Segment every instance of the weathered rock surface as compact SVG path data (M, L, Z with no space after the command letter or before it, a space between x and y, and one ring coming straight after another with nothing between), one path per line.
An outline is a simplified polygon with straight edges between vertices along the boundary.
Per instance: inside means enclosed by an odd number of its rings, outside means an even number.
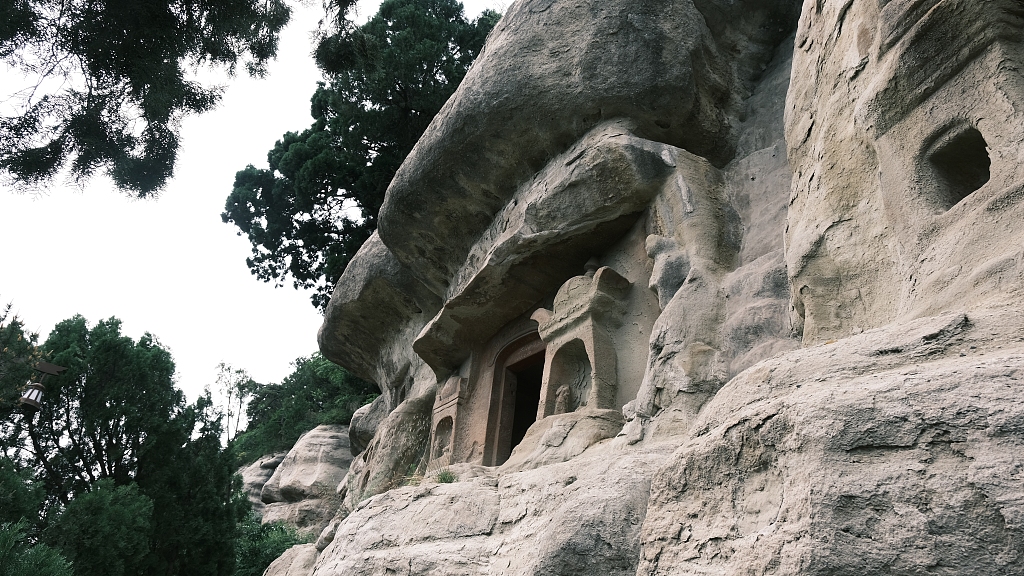
M309 574L514 575L610 574L655 575L1018 574L1024 572L1024 312L1024 78L1024 11L1017 0L593 1L521 0L509 8L472 70L397 173L380 215L380 231L360 251L339 283L319 336L326 356L377 382L384 394L351 427L359 455L339 490L345 502L311 550L320 552ZM612 313L590 322L592 276L580 276L582 262L618 281ZM556 338L547 323L557 313L580 322ZM596 410L577 401L590 393L608 405ZM440 465L458 479L438 484Z
M624 421L621 413L617 410L594 410L576 411L544 418L529 429L523 439L500 469L503 472L511 472L541 467L551 464L568 461L583 453L586 449L603 440L614 437L621 431Z
M638 138L623 123L613 122L598 125L523 186L472 246L464 264L451 277L444 306L417 337L413 350L437 371L461 365L473 343L491 336L503 326L531 308L551 290L577 274L594 252L608 249L631 228L677 166L678 148Z
M795 12L795 2L700 2L703 12L689 0L556 2L552 0L532 0L513 3L492 33L484 49L460 87L439 114L394 178L380 216L380 235L399 259L436 292L443 295L477 237L488 227L519 184L532 178L536 172L602 120L622 118L632 119L638 137L685 148L721 164L731 156L733 144L723 103L743 95L745 75L767 56L761 42L772 45L787 34L787 13Z
M647 238L647 251L655 266L650 285L658 294L663 309L652 329L645 376L632 410L640 419L629 423L627 433L635 443L647 433L663 436L685 434L703 404L729 379L756 362L799 346L792 327L782 237L777 231L784 226L791 178L785 158L781 118L790 70L787 40L746 103L738 157L721 170L705 163L684 177L687 202L680 208L659 209L660 228L672 235L652 235ZM647 419L657 413L662 413L656 425L648 426ZM657 203L668 204L669 199L658 196Z
M261 498L263 487L273 475L275 470L284 459L287 453L278 453L261 457L255 462L240 469L238 473L242 478L242 488L251 504L253 511L261 517L265 506Z
M391 412L378 428L378 433L361 454L353 459L345 483L337 489L343 496L346 509L351 510L364 499L402 485L406 478L416 472L429 442L430 414L434 398L432 391L408 399Z
M806 344L844 337L897 319L931 315L966 303L998 305L1021 300L1024 195L1021 191L1024 170L1019 154L1024 136L1024 82L1016 70L1023 57L1024 23L1018 2L927 1L805 3L794 54L794 71L786 112L790 163L795 175L787 236L787 265Z
M763 362L733 379L708 403L686 441L655 477L643 532L643 551L637 574L1015 574L1024 570L1024 473L1024 404L1018 400L1024 383L1024 317L1018 309L969 315L951 314L873 330L844 340L797 351Z
M307 576L313 568L317 557L318 552L314 545L310 544L304 544L291 547L280 557L273 562L266 570L263 576Z
M304 434L276 468L273 475L264 485L261 494L261 499L266 505L263 512L263 523L278 521L294 526L302 533L315 535L320 533L342 502L336 495L337 486L347 472L352 459L346 426L321 425Z
M432 316L440 306L440 299L428 290L394 256L375 232L353 257L336 287L325 314L325 320L318 333L319 346L326 357L346 367L361 377L381 384L391 410L396 404L394 392L406 384L400 374L408 372L410 362L404 346L396 345L410 326L420 325Z
M357 456L365 450L373 439L381 423L387 416L389 412L388 400L387 396L378 396L374 401L361 407L353 414L349 426L350 449L353 456Z
M667 456L667 446L658 450L622 452L606 442L572 461L517 473L499 474L492 468L457 465L450 467L459 480L448 484L434 483L428 476L421 485L399 488L363 501L339 527L333 541L320 556L313 575L365 574L372 575L393 573L441 576L559 574L633 575L650 482L659 461Z

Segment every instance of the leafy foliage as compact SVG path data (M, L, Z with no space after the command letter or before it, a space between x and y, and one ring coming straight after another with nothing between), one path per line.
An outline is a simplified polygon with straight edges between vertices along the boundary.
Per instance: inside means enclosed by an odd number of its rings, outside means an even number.
M294 362L295 370L280 383L267 385L255 384L247 410L249 427L234 440L233 446L241 462L253 462L262 455L289 449L303 433L321 424L343 424L349 422L354 411L377 396L376 386L355 377L318 354L308 357L299 358Z
M141 493L135 483L117 487L111 479L105 478L93 484L90 491L74 499L44 533L44 539L72 560L76 576L120 576L139 573L148 552L152 523L153 501Z
M92 326L80 315L59 323L40 347L15 319L0 322L0 335L7 335L6 367L17 367L39 357L68 368L62 375L48 379L44 408L29 425L24 416L12 414L0 427L0 448L18 458L0 457L0 523L20 522L0 530L0 550L18 571L27 566L44 576L48 574L86 576L186 575L190 576L259 575L282 551L301 541L294 530L278 525L262 526L239 491L235 450L221 447L223 414L208 393L189 405L173 384L174 364L169 352L149 333L136 340L121 334L121 323L114 317ZM321 423L346 423L354 410L374 397L375 388L319 356L296 359L294 372L279 385L257 385L244 371L221 365L221 386L231 391L236 409L240 398L249 398L250 431L238 438L236 445L254 459L264 453L290 448L299 435ZM47 545L27 545L41 538Z
M29 546L25 533L25 522L0 524L0 576L73 576L70 563L53 549L43 544Z
M64 373L47 381L46 408L39 414L37 424L31 428L31 441L36 461L42 464L46 476L47 492L65 505L74 497L85 492L100 478L111 478L119 485L127 484L135 478L148 444L173 431L175 412L182 408L184 397L173 385L174 364L169 352L147 333L137 342L120 334L120 321L113 318L100 322L90 330L84 317L77 316L56 325L43 346L43 350L54 363L68 368Z
M457 477L452 470L446 467L437 471L435 478L438 483L453 483L458 481Z
M233 73L240 62L251 75L264 75L266 62L276 54L279 33L291 15L283 0L157 0L142 2L131 0L10 0L0 3L0 59L32 78L32 84L17 94L19 114L0 117L0 170L27 187L47 182L66 166L78 177L87 177L102 167L120 188L143 198L160 189L172 173L178 147L177 129L183 116L210 110L220 98L220 87L203 85L189 72L205 67L222 67Z
M112 317L91 327L80 315L58 324L40 348L47 359L69 369L48 381L44 407L34 422L21 425L23 417L14 416L15 425L4 426L0 446L20 458L0 467L0 488L15 484L16 476L27 481L28 472L17 467L30 467L47 495L42 510L45 538L74 560L76 575L95 574L221 576L233 572L235 527L248 505L234 496L237 486L233 453L221 447L221 417L208 395L189 405L173 382L174 364L169 352L148 333L137 341L120 334L120 321ZM113 538L101 551L97 543Z
M245 409L253 390L259 386L250 376L247 371L221 362L218 366L215 387L211 394L217 404L223 412L225 425L225 440L229 440L244 427L243 418L245 414Z
M19 469L13 461L5 457L0 457L0 523L33 522L37 517L39 509L45 496L41 485L34 481L30 469L23 468Z
M241 483L234 473L236 468L234 455L221 447L221 414L213 409L213 401L208 397L202 397L194 404L181 407L172 417L167 431L156 436L140 464L137 480L141 490L154 501L154 537L143 575L220 576L232 573L234 565L234 542L237 524L248 508L248 502L236 495Z
M258 169L251 165L238 172L221 219L235 224L253 245L247 265L260 280L281 282L290 275L296 288L314 288L313 304L325 308L331 290L354 254L374 229L385 192L402 161L461 81L499 16L490 10L474 21L466 20L461 3L454 0L384 0L376 16L359 28L341 19L338 30L320 40L315 56L330 83L321 83L310 101L314 125L300 133L287 132L268 154L269 169ZM342 12L351 2L339 3Z
M278 522L263 524L256 514L249 512L239 526L238 536L236 542L236 564L234 576L261 576L269 565L289 548L305 542L294 529Z

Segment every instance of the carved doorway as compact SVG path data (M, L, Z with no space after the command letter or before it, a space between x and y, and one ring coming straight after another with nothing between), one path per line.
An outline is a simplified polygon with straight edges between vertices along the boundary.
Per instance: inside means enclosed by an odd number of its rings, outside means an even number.
M536 421L542 385L542 379L544 368L544 354L540 353L506 369L506 380L511 382L505 386L512 388L514 410L510 432L510 445L509 452L523 440L529 427Z
M488 431L490 436L489 453L484 462L491 465L500 465L507 461L513 449L523 440L529 427L537 420L541 396L545 357L545 348L537 333L512 343L496 357Z

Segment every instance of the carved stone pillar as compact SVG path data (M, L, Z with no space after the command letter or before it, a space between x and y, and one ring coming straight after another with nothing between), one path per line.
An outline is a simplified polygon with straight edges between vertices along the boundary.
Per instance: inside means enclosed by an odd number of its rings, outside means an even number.
M430 460L431 466L444 466L452 463L452 453L459 408L466 398L469 380L457 375L449 378L437 393L433 410Z
M615 346L610 334L621 325L631 283L609 267L599 267L589 262L587 274L570 279L559 290L554 299L553 310L539 309L531 316L539 325L538 331L546 346L546 355L538 419L561 412L570 412L585 406L598 409L616 409L617 371Z

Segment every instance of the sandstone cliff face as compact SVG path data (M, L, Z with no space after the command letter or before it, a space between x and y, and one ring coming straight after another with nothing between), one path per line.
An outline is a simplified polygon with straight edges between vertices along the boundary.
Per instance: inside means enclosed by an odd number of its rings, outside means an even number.
M1024 36L1019 2L907 1L806 4L797 36L792 87L787 105L787 141L795 178L787 235L789 272L798 295L793 300L803 324L804 343L816 343L905 319L935 314L958 306L995 307L1020 303L1021 178L1020 144L1024 131L1021 102L1024 90L1017 68Z
M1024 572L1024 405L1019 398L1024 346L1021 161L1024 139L1024 83L1019 75L1024 14L1017 1L904 0L658 0L647 2L522 0L509 8L472 70L397 174L380 215L380 231L359 252L337 286L319 336L324 355L377 382L384 394L352 424L355 459L339 490L344 500L315 545L293 549L270 574L540 575L545 574L1014 574Z

